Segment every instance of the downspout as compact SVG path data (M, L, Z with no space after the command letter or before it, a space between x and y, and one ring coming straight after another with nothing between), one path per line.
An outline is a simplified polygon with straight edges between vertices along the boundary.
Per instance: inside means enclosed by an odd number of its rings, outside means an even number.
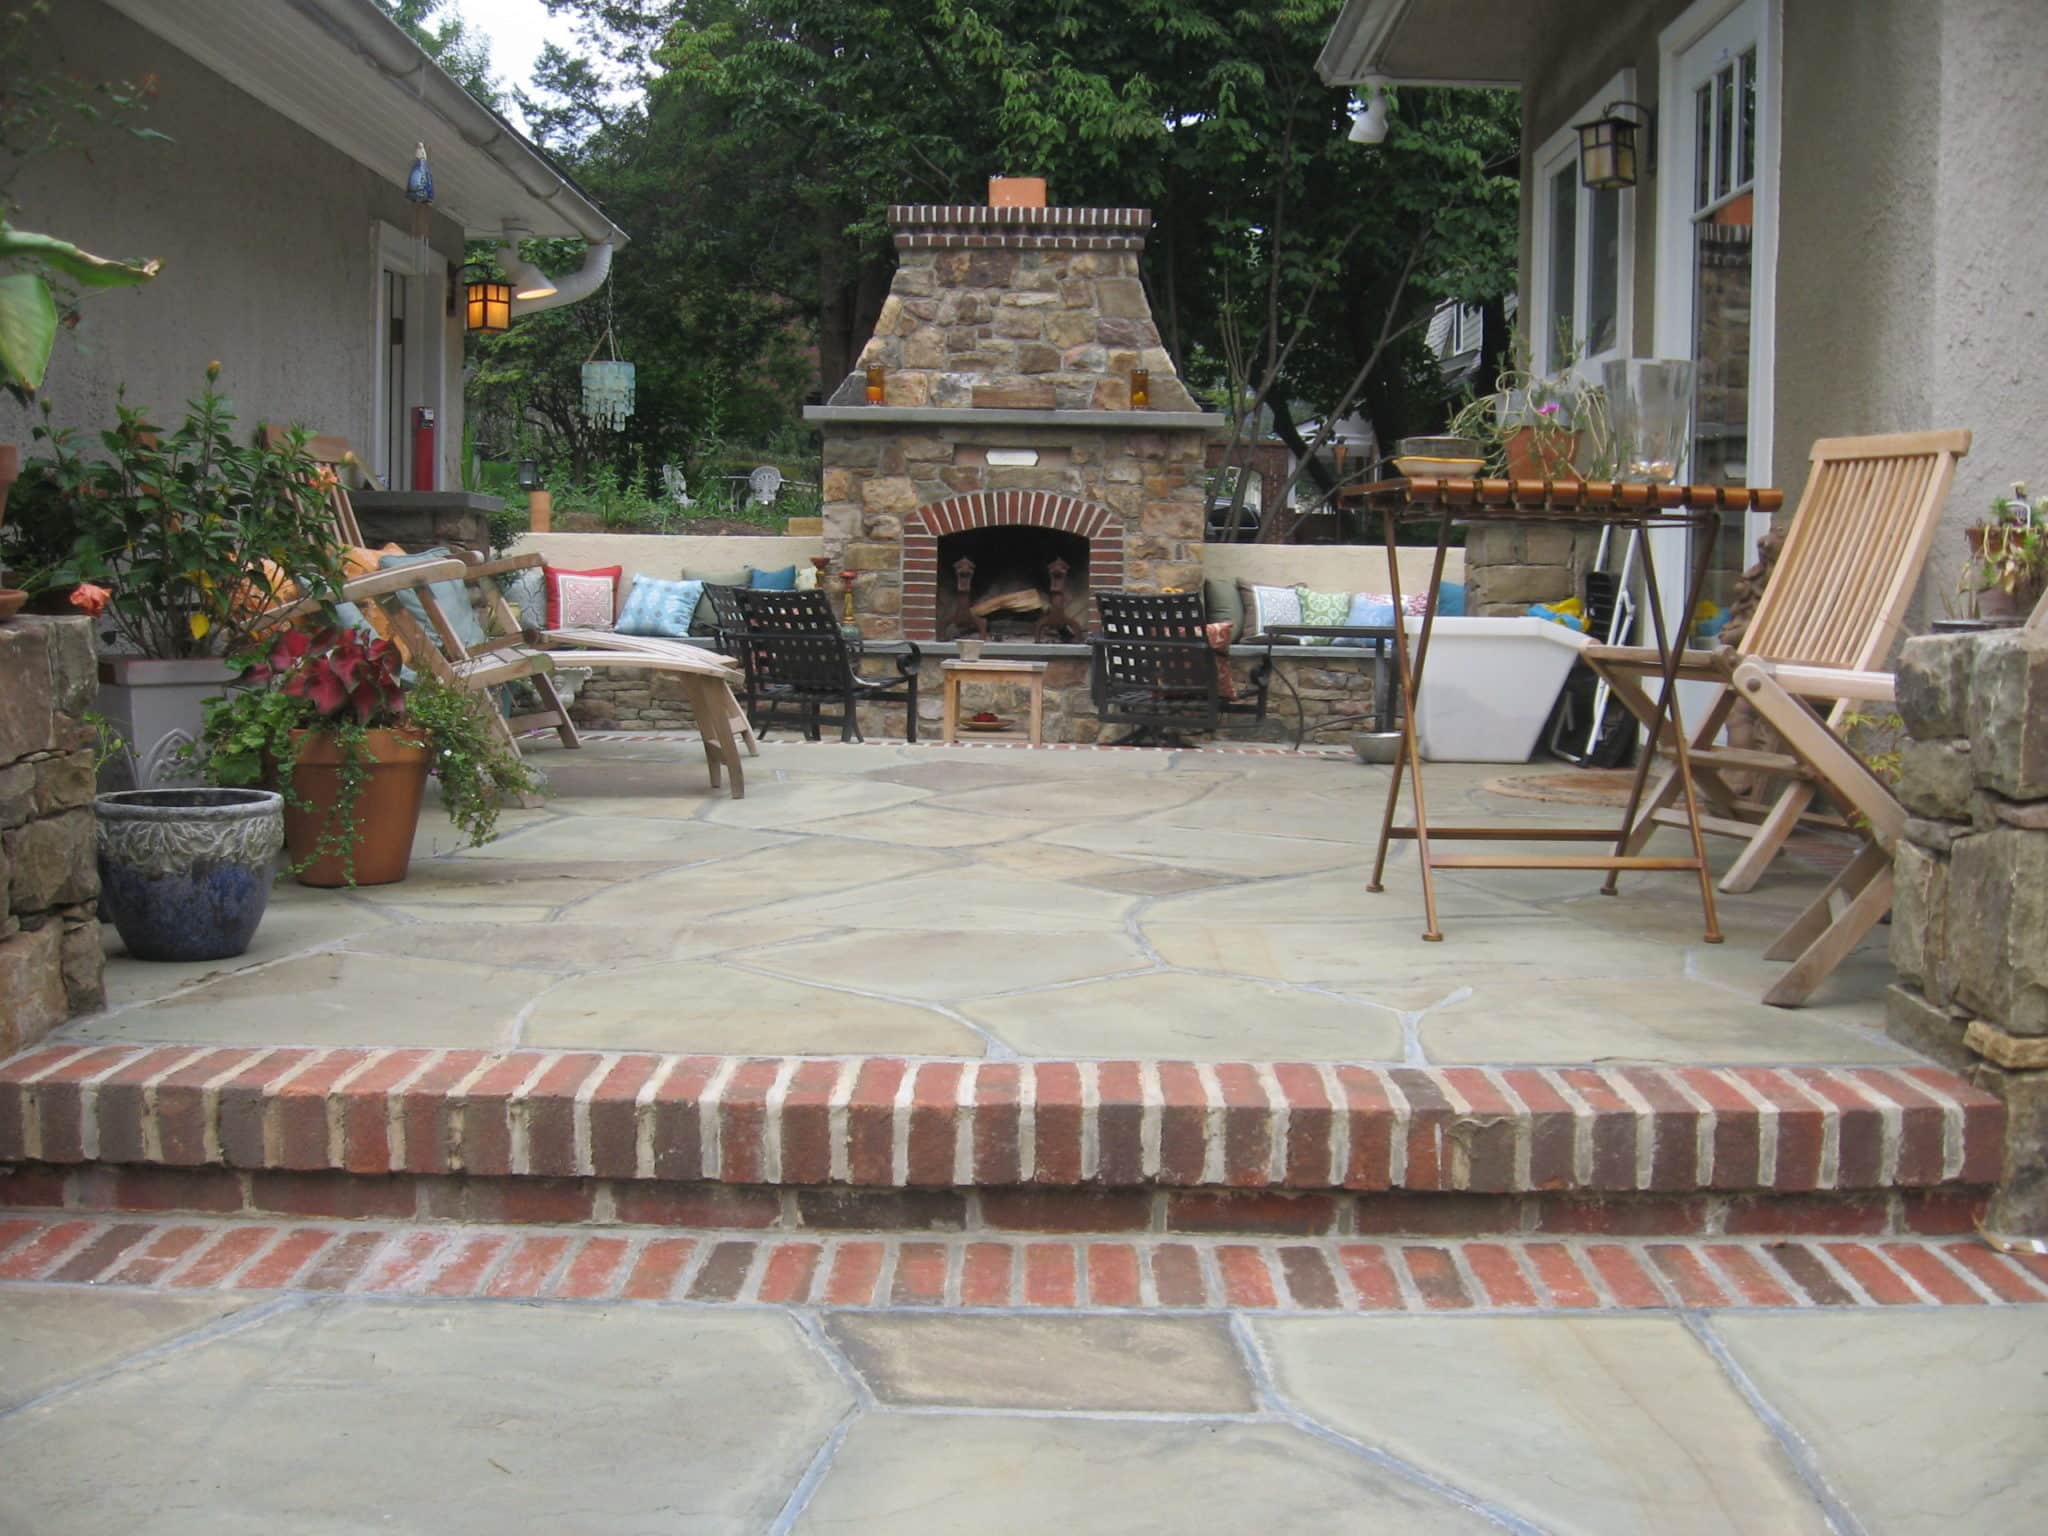
M551 279L519 255L517 242L530 237L529 231L507 224L497 258L514 290L510 311L512 319L581 302L602 286L608 277L616 244L608 239L588 245L583 265L575 272Z

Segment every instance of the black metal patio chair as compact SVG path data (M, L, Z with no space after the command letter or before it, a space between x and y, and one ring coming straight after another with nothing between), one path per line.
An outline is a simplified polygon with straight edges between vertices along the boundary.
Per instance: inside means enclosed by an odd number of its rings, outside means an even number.
M1221 679L1228 660L1210 644L1202 593L1142 594L1111 589L1094 594L1102 628L1088 638L1092 653L1091 688L1100 724L1134 727L1121 745L1179 745L1182 733L1215 734L1225 714L1264 721L1271 675L1270 661L1261 661L1251 670L1248 698L1225 698Z
M758 731L779 720L799 726L809 740L819 740L821 721L838 723L843 741L863 740L856 711L860 703L903 703L906 708L906 740L917 742L917 683L922 654L914 644L895 659L897 678L868 679L859 674L862 643L844 632L826 597L818 592L729 589L745 624L734 637L745 657L749 715ZM824 714L828 706L837 706L837 715Z

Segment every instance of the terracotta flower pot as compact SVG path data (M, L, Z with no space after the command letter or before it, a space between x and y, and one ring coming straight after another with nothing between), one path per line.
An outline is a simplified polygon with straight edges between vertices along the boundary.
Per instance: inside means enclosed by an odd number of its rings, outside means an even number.
M1577 481L1580 477L1572 465L1580 443L1578 432L1525 426L1516 429L1504 442L1507 477L1516 480L1544 480Z
M405 879L432 758L430 750L412 733L387 729L368 731L365 749L371 765L354 807L353 879L358 886L394 883ZM342 827L334 817L342 783L343 754L339 739L330 732L294 732L299 754L292 776L294 795L312 806L305 810L287 801L285 813L286 848L294 865L310 859L296 875L301 884L333 888L349 883L348 861L333 851L312 858L326 831Z

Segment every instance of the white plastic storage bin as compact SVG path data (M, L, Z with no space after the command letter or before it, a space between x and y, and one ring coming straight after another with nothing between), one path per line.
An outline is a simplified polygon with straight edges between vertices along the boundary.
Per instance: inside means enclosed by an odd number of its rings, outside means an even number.
M1527 762L1579 652L1590 638L1561 624L1530 617L1446 617L1433 623L1417 715L1421 752L1428 761ZM1420 633L1420 618L1406 620L1411 646Z

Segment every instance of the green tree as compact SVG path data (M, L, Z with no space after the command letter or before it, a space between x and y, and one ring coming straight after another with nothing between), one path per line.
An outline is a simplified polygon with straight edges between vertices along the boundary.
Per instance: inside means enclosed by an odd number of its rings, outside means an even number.
M491 73L489 39L473 30L449 0L378 0L379 7L435 60L437 64L476 99L495 110L502 111L505 104L501 88Z

